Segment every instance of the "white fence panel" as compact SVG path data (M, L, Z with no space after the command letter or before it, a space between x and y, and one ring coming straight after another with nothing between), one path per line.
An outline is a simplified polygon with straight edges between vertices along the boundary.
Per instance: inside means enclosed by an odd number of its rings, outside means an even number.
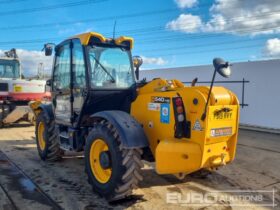
M250 82L245 84L244 95L244 99L243 103L249 105L242 108L241 109L240 123L247 125L275 129L280 129L280 60L270 60L266 61L260 61L250 62L234 63L232 67L232 75L229 79L225 79L218 75L217 74L216 81L241 81L244 79ZM209 65L205 66L184 67L166 69L146 70L140 71L140 78L147 78L148 81L159 77L169 79L178 79L184 82L191 82L196 77L198 77L198 81L210 81L213 73L213 66ZM242 83L225 83L219 84L218 82L217 86L224 86L230 89L237 94L241 104L242 100ZM200 85L209 85L207 84L197 84Z

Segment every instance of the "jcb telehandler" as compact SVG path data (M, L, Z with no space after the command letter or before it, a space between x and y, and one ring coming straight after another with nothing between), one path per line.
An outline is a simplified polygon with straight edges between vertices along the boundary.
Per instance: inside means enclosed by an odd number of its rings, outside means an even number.
M127 197L143 178L141 175L142 159L155 162L155 169L158 174L172 174L182 177L188 174L204 169L213 170L234 160L237 141L239 110L239 103L237 97L229 90L222 87L213 87L216 72L227 78L230 74L229 64L221 59L214 59L213 63L215 68L211 87L195 86L187 87L180 81L157 78L149 82L143 81L137 82L139 75L139 68L142 63L141 57L132 57L133 39L125 36L114 39L109 39L97 33L91 32L75 36L64 41L55 47L54 63L52 77L47 83L51 88L52 100L50 105L35 103L30 105L37 117L36 126L36 138L38 151L41 159L51 161L60 160L66 150L77 151L84 151L85 157L85 168L89 182L95 191L110 201L121 199ZM47 56L51 55L53 50L52 44L45 44L45 52Z

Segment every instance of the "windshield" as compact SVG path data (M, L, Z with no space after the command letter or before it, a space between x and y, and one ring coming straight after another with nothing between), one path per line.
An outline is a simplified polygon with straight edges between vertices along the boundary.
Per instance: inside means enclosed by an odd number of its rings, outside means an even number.
M0 60L0 78L20 78L19 65L19 63L15 61L4 60Z
M89 54L91 69L91 83L92 87L97 88L127 88L133 85L135 82L133 71L131 63L129 51L124 50L120 48L114 48L98 47L94 46L89 49Z

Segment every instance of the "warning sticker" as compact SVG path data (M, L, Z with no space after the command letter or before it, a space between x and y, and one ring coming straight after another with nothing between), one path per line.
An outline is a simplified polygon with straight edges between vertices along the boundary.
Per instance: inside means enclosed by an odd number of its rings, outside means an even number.
M232 134L232 127L226 127L224 128L219 128L211 129L211 133L210 131L211 137L229 136L233 135Z
M22 86L14 86L14 92L22 92Z
M160 104L158 103L148 103L148 110L155 111L160 111Z
M169 124L170 122L170 105L168 104L161 104L161 112L160 119L161 123Z
M193 129L194 130L198 131L202 131L202 128L199 120L197 119L194 124Z

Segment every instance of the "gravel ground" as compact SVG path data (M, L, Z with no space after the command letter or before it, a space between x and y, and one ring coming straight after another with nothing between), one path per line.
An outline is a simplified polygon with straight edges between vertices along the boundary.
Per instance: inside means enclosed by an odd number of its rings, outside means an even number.
M280 135L241 130L240 133L236 159L232 164L228 165L213 173L204 179L188 176L182 181L171 175L167 175L161 176L157 175L152 166L145 163L143 170L144 180L140 184L139 189L135 190L131 198L113 204L109 204L93 192L87 180L84 170L84 160L82 154L68 154L61 162L49 163L41 161L37 153L34 136L34 127L22 124L13 127L0 129L0 149L15 163L48 195L64 209L69 209L73 210L82 209L88 210L93 209L171 209L272 209L272 207L261 206L253 202L246 201L239 199L234 201L222 200L216 200L210 204L205 203L198 205L191 205L186 203L189 193L203 195L215 191L219 191L222 196L235 195L241 190L250 190L274 191L274 198L276 205L280 200ZM9 200L2 189L0 187L0 209L9 209ZM262 192L261 194L267 203L273 199L273 192ZM177 196L182 195L181 200L178 199L172 200L174 203L167 202L167 195ZM18 207L21 209L32 209L24 200ZM1 170L0 173L0 185L3 180L1 180ZM273 209L280 208L279 205ZM259 191L254 194L259 195Z

